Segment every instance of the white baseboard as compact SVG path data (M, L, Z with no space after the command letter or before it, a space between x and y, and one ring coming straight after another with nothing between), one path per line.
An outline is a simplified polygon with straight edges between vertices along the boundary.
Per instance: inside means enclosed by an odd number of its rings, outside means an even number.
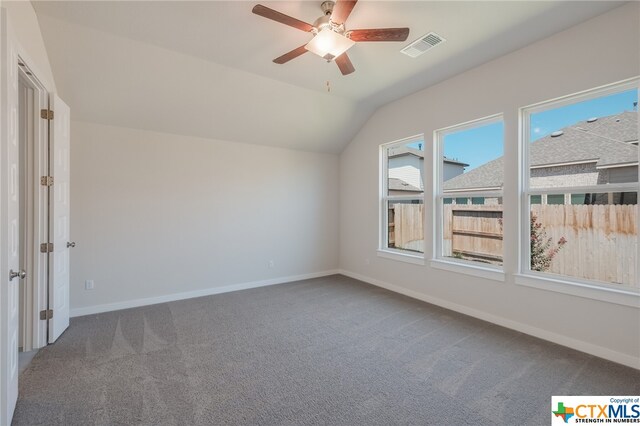
M312 273L293 276L281 277L265 280L234 284L225 286L207 288L205 289L146 298L90 306L79 308L71 309L70 316L75 317L119 310L162 303L193 298L206 296L230 292L297 281L339 274L340 270L328 270L319 272Z
M442 299L436 298L411 290L356 273L340 269L340 274L416 299L473 317L514 330L551 342L634 368L640 370L640 359L597 345L570 337L501 317Z

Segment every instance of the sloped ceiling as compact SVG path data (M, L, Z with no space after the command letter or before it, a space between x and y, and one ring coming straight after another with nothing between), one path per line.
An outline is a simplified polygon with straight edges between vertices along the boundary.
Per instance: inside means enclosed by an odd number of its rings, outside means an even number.
M406 43L359 43L348 52L357 72L343 77L335 66L309 53L284 65L275 65L272 59L308 41L311 35L254 15L250 10L257 2L232 1L122 2L33 2L43 34L59 92L70 105L74 119L186 135L330 153L339 153L379 106L445 79L619 6L622 2L569 1L565 2L438 2L372 1L360 0L347 22L349 28L409 26L411 33ZM319 1L262 2L267 6L311 23L321 15ZM401 54L400 49L431 30L446 38L447 42L415 60Z

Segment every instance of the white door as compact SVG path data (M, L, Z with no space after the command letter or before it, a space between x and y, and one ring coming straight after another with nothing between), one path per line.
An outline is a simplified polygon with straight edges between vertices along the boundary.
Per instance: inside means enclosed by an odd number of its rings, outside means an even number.
M5 10L0 10L0 162L0 320L0 425L10 425L17 400L18 390L18 360L19 292L20 278L16 276L10 279L10 274L19 273L19 190L18 173L19 169L18 122L18 78L17 49L7 25L7 19Z
M50 97L50 108L53 112L53 118L50 122L50 174L53 178L53 184L50 188L50 237L49 241L53 244L53 250L49 255L50 276L49 281L49 309L53 311L52 316L49 320L49 343L53 343L66 329L69 324L69 286L70 276L69 271L70 247L68 247L70 231L69 227L70 223L70 111L68 106L53 93Z

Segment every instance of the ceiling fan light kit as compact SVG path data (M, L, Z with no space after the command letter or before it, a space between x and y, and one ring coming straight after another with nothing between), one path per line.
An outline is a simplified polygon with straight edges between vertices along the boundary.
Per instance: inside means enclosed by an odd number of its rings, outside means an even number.
M409 32L408 28L361 29L346 31L345 22L358 0L337 0L336 2L330 1L324 1L321 5L323 15L315 21L312 25L259 4L252 9L253 13L261 16L306 32L312 32L314 36L311 41L273 60L276 64L283 64L309 51L321 57L329 62L335 61L342 74L347 75L356 71L346 53L356 42L373 42L392 41L401 42L407 39Z
M341 55L354 45L356 42L340 34L329 27L324 27L308 44L304 45L307 50L323 58L328 61L331 61Z

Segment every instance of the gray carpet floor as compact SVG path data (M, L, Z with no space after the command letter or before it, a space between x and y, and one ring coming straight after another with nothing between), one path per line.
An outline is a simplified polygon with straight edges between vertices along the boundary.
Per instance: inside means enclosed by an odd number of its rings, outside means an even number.
M19 398L13 425L331 425L549 425L552 395L640 395L640 371L638 371L421 302L340 275L292 283L76 318L57 343L41 350L20 378Z

